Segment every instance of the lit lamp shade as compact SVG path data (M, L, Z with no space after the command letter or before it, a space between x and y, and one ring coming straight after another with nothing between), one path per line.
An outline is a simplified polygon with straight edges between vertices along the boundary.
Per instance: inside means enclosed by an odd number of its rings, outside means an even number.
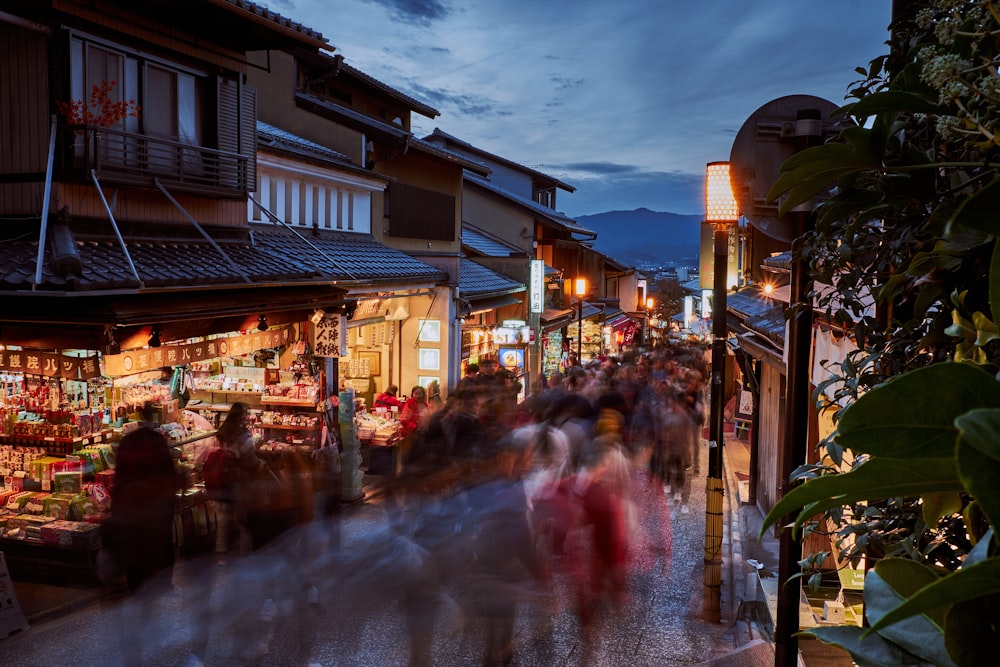
M579 278L575 280L575 295L581 297L587 294L588 287L587 286L587 280L584 278Z
M713 162L707 164L706 175L706 223L734 222L738 220L738 209L732 188L730 174L730 162Z

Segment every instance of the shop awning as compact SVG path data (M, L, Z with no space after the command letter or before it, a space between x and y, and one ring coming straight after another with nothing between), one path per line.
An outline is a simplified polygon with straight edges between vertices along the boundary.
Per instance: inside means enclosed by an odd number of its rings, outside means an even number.
M620 312L607 318L605 324L612 327L615 331L622 330L632 325L640 323L638 321L626 313Z
M744 334L738 334L736 337L739 343L739 347L749 355L774 368L783 374L786 374L786 365L783 359L781 350L777 350L767 341L752 332Z
M502 307L521 304L522 300L515 295L511 294L491 298L471 300L467 303L463 303L464 307L459 310L459 316L462 317L495 310Z
M541 327L543 331L550 331L559 329L580 319L585 320L604 313L603 308L596 305L585 302L581 319L578 307L575 306L569 309L548 309L543 312L540 317Z
M541 326L543 331L551 331L561 328L576 318L576 309L546 309L541 313L540 320Z

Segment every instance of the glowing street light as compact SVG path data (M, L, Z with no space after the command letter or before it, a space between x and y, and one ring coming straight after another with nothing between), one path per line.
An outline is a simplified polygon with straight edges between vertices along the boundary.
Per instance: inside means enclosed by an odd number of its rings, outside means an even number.
M577 278L575 281L575 293L578 299L578 315L577 358L578 362L582 367L582 325L583 297L587 294L588 288L587 280L584 278Z
M715 162L707 164L706 177L706 223L714 226L714 256L712 316L711 395L709 429L709 463L706 484L706 517L704 590L703 619L708 622L719 622L721 614L722 517L723 495L722 468L723 427L725 393L726 317L727 272L729 237L729 229L738 223L738 209L730 178L730 164L726 162Z

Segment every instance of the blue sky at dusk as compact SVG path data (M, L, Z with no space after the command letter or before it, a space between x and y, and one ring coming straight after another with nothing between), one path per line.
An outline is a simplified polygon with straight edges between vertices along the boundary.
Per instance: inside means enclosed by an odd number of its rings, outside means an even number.
M861 78L854 69L885 53L892 0L843 0L823 4L801 0L770 0L756 4L738 0L420 0L267 0L260 4L322 33L349 64L442 112L435 120L413 115L413 132L423 137L436 127L463 140L574 185L576 192L558 194L558 208L571 216L642 207L683 214L701 214L705 163L729 159L733 140L747 118L768 101L789 95L814 95L840 105L850 85Z

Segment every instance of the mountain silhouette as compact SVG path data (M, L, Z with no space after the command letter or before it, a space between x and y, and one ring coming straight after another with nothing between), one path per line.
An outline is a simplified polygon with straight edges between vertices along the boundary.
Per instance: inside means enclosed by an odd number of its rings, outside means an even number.
M673 263L696 266L700 241L700 227L703 216L653 211L644 207L629 211L619 210L574 217L582 227L598 233L593 248L629 266Z

